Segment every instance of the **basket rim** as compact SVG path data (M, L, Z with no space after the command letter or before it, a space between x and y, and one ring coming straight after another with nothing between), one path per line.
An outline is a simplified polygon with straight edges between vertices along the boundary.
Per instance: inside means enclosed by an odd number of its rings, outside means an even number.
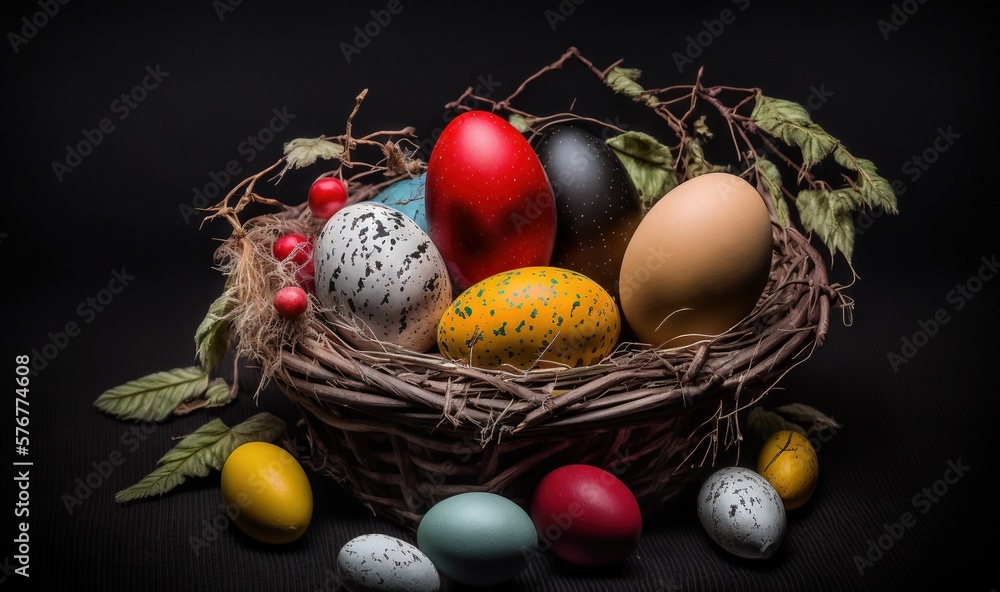
M434 431L444 425L453 431L478 432L484 442L503 432L513 434L549 429L585 429L588 425L683 409L721 392L756 392L751 399L740 405L752 405L794 366L808 358L808 351L823 344L829 328L831 308L852 306L839 285L830 285L826 265L808 237L793 227L779 225L772 217L774 256L768 283L754 311L735 330L683 347L659 349L644 344L622 343L600 364L579 368L538 368L517 372L472 367L448 360L436 352L415 352L370 340L371 349L359 349L339 333L350 328L350 323L331 324L318 308L305 320L311 327L308 336L280 344L275 379L287 394L329 421L345 421L332 415L354 414L352 421L386 427L396 423L424 431ZM275 215L294 221L306 218L300 208L289 208Z

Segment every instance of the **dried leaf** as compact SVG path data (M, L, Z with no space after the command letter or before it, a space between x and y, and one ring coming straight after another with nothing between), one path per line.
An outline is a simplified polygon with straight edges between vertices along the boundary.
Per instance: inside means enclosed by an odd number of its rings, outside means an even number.
M183 403L201 396L206 392L208 385L208 375L203 368L195 366L153 373L108 390L101 394L94 403L97 408L120 419L143 421L161 421L169 416Z
M849 262L852 255L854 240L854 222L852 214L860 205L862 198L858 192L850 188L834 190L803 190L797 195L796 202L800 220L805 230L816 233L834 255L840 250Z
M787 415L791 416L794 421L807 422L811 425L808 429L809 434L827 430L836 430L844 427L832 418L812 407L799 403L793 403L777 407L776 410Z
M797 424L787 421L778 414L760 407L755 407L750 412L747 419L747 429L758 436L761 440L765 440L775 433L782 430L792 430L807 436L806 430Z
M228 456L240 445L253 441L272 442L287 429L284 421L266 412L262 412L229 429L220 419L214 419L183 439L157 462L157 468L137 483L115 494L115 502L122 503L164 494L184 482L190 477L205 477L213 470L221 470Z
M712 138L714 134L710 130L706 122L707 116L703 115L697 119L692 126L691 133L697 138L704 140L708 140Z
M781 177L780 171L774 163L763 157L759 157L754 161L754 165L774 206L777 219L784 227L790 224L788 205L784 197L782 189L783 183Z
M768 97L758 92L755 106L750 116L758 128L792 146L798 147L801 151L803 168L807 170L831 153L840 144L837 140L812 121L807 110L796 102Z
M343 145L323 138L298 138L285 143L283 148L286 162L286 168L294 169L307 167L315 163L317 159L331 160L339 157L344 153L345 149Z
M605 79L605 83L616 92L634 98L643 97L645 102L651 107L659 104L659 100L653 95L643 96L644 88L636 82L641 75L641 70L630 68L614 67L607 75Z
M858 173L856 183L861 193L865 206L871 208L880 207L886 212L894 214L898 212L897 199L889 181L877 174L875 165L871 160L856 158L841 146L835 151L833 155L836 162L847 169Z
M209 386L203 397L194 399L183 403L174 410L174 415L181 415L186 414L198 409L205 408L221 407L231 402L236 392L221 378L216 378Z
M638 191L644 212L649 210L656 201L679 183L673 168L673 156L668 148L649 135L642 132L631 131L608 139L607 143L624 165Z
M683 160L687 177L690 178L713 172L728 172L729 167L722 165L714 165L705 159L703 142L698 135L688 138L687 145L687 150L684 151Z
M228 345L228 323L225 317L235 299L235 289L229 286L210 306L206 315L195 332L195 341L197 357L203 369L209 373L214 370L224 355Z
M531 125L535 122L535 118L527 117L515 113L510 115L508 119L510 124L521 133L526 133L531 130Z

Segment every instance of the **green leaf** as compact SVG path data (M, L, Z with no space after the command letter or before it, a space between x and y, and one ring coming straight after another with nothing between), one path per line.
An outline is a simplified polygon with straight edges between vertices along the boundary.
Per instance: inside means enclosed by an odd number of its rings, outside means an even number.
M754 164L759 176L763 180L763 184L769 195L774 206L777 219L784 227L790 224L788 205L784 197L782 189L783 184L780 172L777 166L769 160L763 157L758 157Z
M652 106L659 104L659 100L653 95L647 95L643 96L645 89L636 82L641 75L641 71L633 68L624 68L615 66L607 75L605 79L605 83L616 92L632 98L643 98L647 105Z
M682 154L682 159L687 178L691 178L713 172L729 172L729 166L711 164L705 157L704 146L713 136L706 122L706 116L701 116L691 125L691 134L686 140L686 148Z
M768 97L758 92L755 106L750 116L758 128L792 146L798 147L802 151L803 168L808 169L830 154L840 144L837 140L812 121L806 109L796 102Z
M710 130L706 122L706 116L702 115L692 124L692 135L702 140L708 140L712 138L714 134Z
M174 411L174 414L179 415L186 414L197 409L219 407L226 405L232 401L235 393L225 381L223 378L216 378L209 386L203 397L187 401L178 406Z
M531 124L535 122L535 118L526 117L516 113L510 115L508 119L510 124L521 133L527 133L531 128Z
M208 375L203 368L195 366L154 373L105 391L97 399L94 404L101 411L125 420L152 421L161 421L167 417L184 402L194 399L205 393L208 387Z
M638 191L644 212L649 210L656 201L679 183L673 167L673 157L669 149L647 134L640 132L631 131L608 139L607 143L614 151L617 157L621 160Z
M344 145L322 138L298 138L285 143L283 147L287 168L295 169L310 166L318 159L330 160L340 157L345 151Z
M216 378L210 385L206 392L204 399L207 407L217 407L227 404L231 398L231 389L224 379L220 378Z
M687 178L691 178L713 172L726 172L729 170L727 166L719 165L715 165L707 161L704 155L703 141L696 135L688 138L687 145L687 150L684 151L683 158Z
M864 203L868 208L880 207L885 211L893 214L898 213L897 199L889 181L877 174L877 170L873 162L869 160L855 157L841 146L835 151L833 155L836 162L847 169L858 173L856 183L864 199Z
M184 482L190 477L205 477L213 470L221 470L228 456L241 445L253 441L272 442L286 430L284 421L266 412L262 412L229 429L220 419L213 419L183 439L157 462L157 468L137 483L116 493L115 502L122 503L164 494Z
M854 240L854 222L852 214L860 205L863 197L851 187L834 190L803 190L797 195L796 204L803 227L810 232L815 232L827 246L834 255L840 250L849 262L852 255Z
M845 168L852 171L858 170L858 163L854 156L849 153L843 146L839 146L833 153L833 157L836 162Z
M210 305L209 310L197 329L194 337L198 359L203 369L207 372L212 372L222 358L228 346L228 332L229 326L226 317L235 296L235 289L229 287Z

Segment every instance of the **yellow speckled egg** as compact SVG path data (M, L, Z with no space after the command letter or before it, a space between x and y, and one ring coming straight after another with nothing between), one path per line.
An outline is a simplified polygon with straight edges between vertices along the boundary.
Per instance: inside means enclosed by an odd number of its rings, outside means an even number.
M496 369L506 366L524 370L534 367L583 366L598 363L613 350L620 334L621 322L618 308L612 296L596 282L577 272L552 266L533 266L498 273L474 284L458 296L443 314L438 326L438 342L441 353L449 359L466 362L477 367Z
M800 507L806 503L816 489L818 481L818 456L811 442L801 433L791 430L781 430L771 435L764 443L758 457L758 472L773 485L787 510L792 510Z

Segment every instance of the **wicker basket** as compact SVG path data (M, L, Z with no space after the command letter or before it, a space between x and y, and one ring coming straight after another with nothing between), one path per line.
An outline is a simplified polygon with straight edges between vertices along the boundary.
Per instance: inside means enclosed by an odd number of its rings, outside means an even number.
M460 492L479 491L497 492L527 507L536 483L547 471L571 463L589 463L612 471L632 489L647 517L720 465L724 456L738 452L744 415L791 369L825 341L832 308L850 305L840 286L830 283L823 258L805 235L792 225L780 225L770 200L764 198L772 214L774 247L769 282L753 313L740 326L712 340L674 349L654 349L641 344L623 343L601 364L580 368L536 369L519 373L474 368L450 362L437 353L415 353L379 343L359 350L342 337L353 329L350 317L333 324L321 315L316 300L292 330L251 317L233 325L237 338L254 344L242 354L269 360L267 375L300 408L311 448L306 465L335 479L372 512L413 530L433 503ZM304 204L246 221L228 242L229 258L256 253L254 262L228 266L238 300L248 293L272 293L276 285L288 280L268 257L271 242L282 232L315 233L318 224ZM381 187L352 181L351 195L369 198ZM766 197L767 189L758 178L758 189Z
M794 229L773 224L774 252L769 282L753 314L740 327L713 340L669 350L656 350L637 344L623 344L602 364L580 368L530 370L519 374L459 366L434 353L415 353L375 343L370 351L349 346L338 331L352 331L349 318L335 327L314 310L304 319L310 336L282 345L273 378L281 389L301 409L312 450L306 464L342 483L350 493L376 514L414 529L423 513L436 501L467 490L499 493L527 506L536 483L549 470L570 463L594 464L614 472L633 490L646 516L651 514L719 463L718 455L737 451L743 415L794 365L806 359L810 350L824 342L832 306L842 304L842 293L829 283L824 263L807 238ZM285 211L281 228L309 232L309 218L301 208Z

